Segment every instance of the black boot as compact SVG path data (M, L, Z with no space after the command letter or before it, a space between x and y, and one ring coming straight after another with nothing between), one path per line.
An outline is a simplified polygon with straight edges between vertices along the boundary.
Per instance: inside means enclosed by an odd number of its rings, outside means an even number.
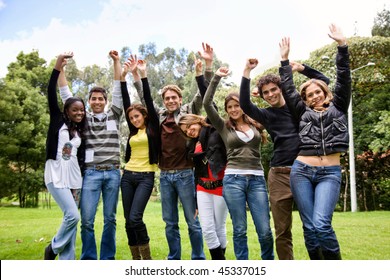
M342 260L341 255L339 251L338 252L334 252L328 251L323 250L322 252L324 257L324 260Z
M58 254L55 254L52 248L51 242L45 249L44 254L44 260L55 260L55 259L57 255Z
M316 247L318 248L315 248L315 250L309 251L308 252L310 259L311 260L323 260L324 258L324 254L323 256L322 249L320 247Z
M225 260L224 252L222 248L221 247L220 245L219 247L212 249L209 250L212 260Z

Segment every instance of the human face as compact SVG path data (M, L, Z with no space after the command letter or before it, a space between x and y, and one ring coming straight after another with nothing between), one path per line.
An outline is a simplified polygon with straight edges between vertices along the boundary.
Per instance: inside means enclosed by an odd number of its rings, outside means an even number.
M317 84L313 83L311 83L306 89L306 102L309 106L314 107L321 107L323 104L325 99L325 95L322 89Z
M267 84L262 86L263 99L270 105L277 108L282 107L285 103L285 101L280 88L275 84L273 83L269 83Z
M188 125L184 124L180 125L180 128L183 132L185 134L189 137L192 138L196 138L198 137L202 126L200 124L196 123L194 124Z
M145 127L145 118L139 110L133 109L128 114L128 116L131 122L136 128L140 129L144 129Z
M67 110L67 112L66 112L69 118L72 122L79 123L82 121L85 115L85 109L83 104L81 101L77 101L73 103L72 103Z
M107 103L104 97L103 93L99 92L92 92L88 102L89 102L92 112L95 114L103 113L106 103Z
M228 116L234 120L238 120L238 119L242 118L243 114L243 112L239 104L240 103L235 100L230 100L226 105L226 109Z
M171 113L175 111L180 107L182 102L182 98L178 95L178 93L172 90L167 90L164 95L163 102L167 110Z

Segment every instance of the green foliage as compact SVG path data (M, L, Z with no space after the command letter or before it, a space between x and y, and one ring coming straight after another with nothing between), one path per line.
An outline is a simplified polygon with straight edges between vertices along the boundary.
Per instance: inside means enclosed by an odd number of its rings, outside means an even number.
M389 150L390 150L390 135L389 131L390 123L390 111L380 111L379 122L374 125L373 131L377 136L369 145L369 147L374 153L379 152L385 152Z
M39 57L38 52L35 51L29 54L20 53L17 57L17 61L10 64L8 73L0 87L0 157L2 166L0 176L2 178L0 188L0 198L5 197L18 197L19 201L21 207L33 206L37 206L38 200L36 199L37 195L42 188L43 170L45 159L45 144L48 121L46 96L44 96L47 86L49 73L44 65L45 61Z
M390 37L390 11L384 8L381 12L378 12L376 17L374 20L374 25L372 28L371 32L372 36L377 36Z

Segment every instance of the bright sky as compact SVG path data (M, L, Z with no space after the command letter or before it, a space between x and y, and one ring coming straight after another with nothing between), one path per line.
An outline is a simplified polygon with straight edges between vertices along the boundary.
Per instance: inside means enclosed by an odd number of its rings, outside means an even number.
M307 59L311 51L333 42L327 35L329 24L333 22L340 26L346 36L371 36L371 28L377 13L385 8L389 9L389 2L384 0L363 0L353 1L331 0L276 0L270 1L248 0L199 0L193 1L171 0L34 0L0 0L0 78L7 74L7 66L16 60L17 54L21 51L27 53L37 49L40 56L49 62L58 54L65 51L73 51L79 68L94 64L107 67L107 55L110 49L120 50L123 46L129 46L136 55L139 44L154 42L160 52L166 47L172 47L177 50L184 48L190 51L201 51L201 42L207 42L212 46L219 59L229 64L233 74L232 81L239 84L246 58L255 57L259 59L261 65L253 75L279 63L279 52L278 43L283 36L291 37L291 59Z

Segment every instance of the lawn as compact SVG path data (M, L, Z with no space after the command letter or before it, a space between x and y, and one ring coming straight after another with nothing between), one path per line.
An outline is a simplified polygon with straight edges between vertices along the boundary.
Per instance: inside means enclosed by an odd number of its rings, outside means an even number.
M62 212L53 201L51 208L23 209L13 206L0 207L0 260L42 260L45 246L49 243L59 226L62 218ZM370 212L344 213L338 212L334 213L333 225L339 240L343 259L350 260L390 260L390 212L385 210L380 212ZM157 260L162 260L166 259L168 248L165 236L164 223L161 217L161 203L150 201L145 212L144 220L148 228L152 257ZM122 206L119 202L117 217L117 251L116 258L120 260L131 259L125 232ZM299 260L307 260L308 258L304 245L301 222L298 213L294 211L293 237L295 258ZM253 260L260 259L259 254L260 250L253 224L248 212L248 235L249 257ZM182 259L190 259L190 245L183 213L180 213L180 225L182 241ZM226 254L227 259L234 260L232 236L232 226L229 216L227 222L228 241L229 241ZM99 205L95 223L95 232L97 241L100 240L102 228L102 205ZM80 230L78 230L76 257L80 258L81 246ZM205 244L205 251L207 259L211 258Z

